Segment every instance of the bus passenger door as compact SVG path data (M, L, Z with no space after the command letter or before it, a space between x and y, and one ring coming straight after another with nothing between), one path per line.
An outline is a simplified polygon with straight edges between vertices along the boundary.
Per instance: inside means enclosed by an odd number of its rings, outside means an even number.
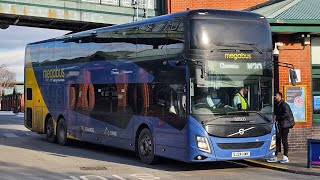
M35 87L35 85L26 85L26 108L26 112L25 125L30 128L34 131L39 132L44 132L43 123L43 108L41 105L41 101L40 97L42 96L36 94Z
M44 131L43 124L44 120L43 119L43 107L39 106L34 106L34 125L38 130L38 132L42 132Z
M187 133L186 128L186 122L187 124L186 115L186 107L185 84L158 84L154 86L155 94L154 92L155 97L156 108L155 110L160 117L158 122L155 125L155 133L156 145L161 149L166 149L166 154L158 150L157 152L169 157L179 159L183 159L186 152L185 150Z
M34 130L38 127L36 126L38 125L34 124L33 115L33 102L32 85L26 85L25 88L25 115L24 122L25 126L31 129L32 130Z

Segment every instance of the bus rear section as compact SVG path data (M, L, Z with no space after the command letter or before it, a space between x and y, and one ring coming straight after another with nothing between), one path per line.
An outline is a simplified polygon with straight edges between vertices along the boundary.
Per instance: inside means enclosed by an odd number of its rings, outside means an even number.
M46 116L48 113L48 109L44 100L41 90L35 75L35 70L32 65L32 61L38 61L39 52L39 46L35 45L28 45L26 49L25 56L25 88L24 92L25 106L25 110L24 123L27 128L35 132L41 133L45 133L46 129L45 128L45 124L44 120Z

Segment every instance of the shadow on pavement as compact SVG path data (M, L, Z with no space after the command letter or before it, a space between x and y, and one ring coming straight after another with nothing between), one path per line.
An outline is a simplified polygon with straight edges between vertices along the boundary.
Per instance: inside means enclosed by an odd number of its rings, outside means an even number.
M249 166L240 163L236 163L229 161L220 162L200 163L186 163L173 160L167 159L162 158L158 164L152 165L148 165L141 163L138 157L136 157L135 153L130 151L105 146L82 142L76 141L72 141L72 144L69 146L61 146L58 144L46 142L45 134L37 137L23 137L18 140L17 138L4 138L0 141L0 145L2 145L26 149L37 151L45 152L50 155L62 157L69 157L71 156L103 161L116 163L119 164L125 164L140 167L145 167L153 169L163 170L170 171L181 171L204 170L220 169L233 168L244 168Z
M56 173L52 171L48 171L44 169L34 167L22 166L18 164L14 163L11 163L0 161L0 172L1 176L0 179L26 179L48 179L46 178L55 179L62 179L67 177L67 176L72 173L66 173L63 175L60 174L62 173Z
M204 170L216 169L235 168L240 168L249 167L246 165L241 163L241 161L237 163L229 161L222 162L200 163L186 163L162 158L158 164L154 165L148 165L141 163L138 157L136 157L135 153L130 151L105 146L82 142L76 141L72 141L72 146L61 146L57 144L47 142L44 134L39 136L35 133L31 132L27 129L23 130L15 129L4 129L3 127L10 126L17 126L23 125L23 118L18 117L14 116L0 116L0 126L2 126L0 129L0 134L12 132L20 137L12 137L8 138L0 136L0 146L2 145L32 150L38 152L38 151L45 152L50 155L54 156L65 157L78 157L90 159L116 163L121 164L125 164L140 167L145 167L153 169L163 170L170 171L181 171ZM29 136L24 136L25 133Z

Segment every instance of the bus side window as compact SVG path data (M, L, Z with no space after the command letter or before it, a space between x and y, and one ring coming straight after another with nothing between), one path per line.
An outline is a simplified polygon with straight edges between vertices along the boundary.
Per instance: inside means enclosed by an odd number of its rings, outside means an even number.
M159 109L161 109L162 113L162 116L165 116L169 114L185 117L186 107L186 98L185 93L183 89L184 85L176 84L159 84L155 86L153 91L155 99L153 104Z
M46 66L44 65L52 63L53 59L54 50L55 46L54 42L46 42L48 43L44 43L40 48L40 50L39 54L40 54L39 58L39 62L41 66Z
M31 88L27 88L27 100L32 100L32 89Z
M158 23L154 24L147 24L139 27L137 31L137 50L136 52L137 58L143 58L147 57L154 56L158 58L162 58L167 55L166 54L167 36L167 30L163 30L165 25L162 21Z
M112 41L111 45L110 52L111 57L114 57L118 59L129 59L136 58L136 47L137 39L135 33L136 33L135 28L130 28L130 29L115 31L113 35L112 36ZM125 52L127 53L122 53ZM114 55L117 54L116 56Z
M167 54L168 56L172 55L175 56L179 54L183 53L184 47L184 32L183 34L184 28L184 23L180 20L176 19L178 20L169 21L168 24L167 28L166 26L167 32Z
M168 112L169 108L168 109L169 104L167 99L169 96L169 90L167 85L165 84L158 84L154 87L156 87L156 105L161 109L162 109L163 114L161 115L165 115Z
M69 63L86 62L90 59L86 57L89 57L93 53L90 46L91 37L83 37L79 38L71 39L69 43L70 49L70 60L68 61Z

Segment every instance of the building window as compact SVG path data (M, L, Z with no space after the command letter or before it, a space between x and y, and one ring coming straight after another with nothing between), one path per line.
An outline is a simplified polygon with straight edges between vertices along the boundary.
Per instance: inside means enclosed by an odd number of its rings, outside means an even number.
M320 78L313 78L312 81L313 92L318 91L320 92Z
M115 5L119 5L119 0L101 0L101 4Z

